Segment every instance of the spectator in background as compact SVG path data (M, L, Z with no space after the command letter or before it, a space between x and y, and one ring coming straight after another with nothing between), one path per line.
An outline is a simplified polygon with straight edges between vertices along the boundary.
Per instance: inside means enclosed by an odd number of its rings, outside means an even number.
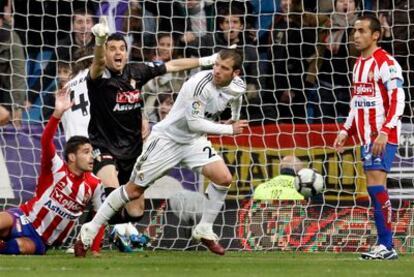
M272 118L277 118L277 121L291 123L305 123L307 118L306 107L307 99L305 90L312 87L316 77L315 69L308 66L315 61L317 51L316 47L318 42L321 38L317 33L317 27L326 25L328 21L327 17L319 17L312 13L304 11L302 0L283 0L280 7L281 13L275 14L271 39L273 47L270 48L273 66L273 78L268 81L266 88L262 95L263 102L268 103L277 103L277 108L268 106L269 110L265 113ZM276 94L272 94L275 90Z
M213 23L212 16L214 12L213 8L212 1L200 0L183 0L179 2L179 4L181 13L177 14L176 22L181 20L181 22L175 25L184 26L184 29L173 29L181 33L184 32L186 36L190 36L189 41L191 38L203 36L209 31L213 31Z
M243 71L241 75L245 80L247 84L247 98L255 102L259 86L258 81L258 53L256 43L245 29L245 11L241 9L241 6L235 5L227 5L220 8L216 17L218 30L214 33L209 33L199 38L185 34L180 40L186 45L186 56L199 56L209 55L222 49L225 49L233 45L237 45L237 48L241 50L244 56ZM224 112L223 118L227 117L229 112Z
M144 4L145 9L154 15L157 20L158 31L165 32L173 32L175 36L178 34L182 35L185 31L204 32L213 30L213 18L215 5L213 5L214 1L210 0L180 0L176 1L145 1Z
M316 61L318 69L318 90L317 95L318 99L314 116L320 120L326 122L334 122L339 119L342 120L346 117L349 111L350 92L352 68L356 57L360 54L353 44L353 26L358 16L357 9L358 5L358 1L354 0L334 0L334 10L331 16L331 26L325 39L325 43L318 47L318 57L321 57Z
M126 13L127 17L124 21L122 32L127 34L126 40L130 50L129 56L131 61L136 61L140 62L145 61L144 53L143 48L146 43L144 43L144 29L145 23L144 14L145 12L142 7L139 3L135 1L130 1L130 7Z
M129 8L129 0L110 0L108 1L102 1L99 8L97 12L98 17L102 16L106 16L110 33L123 33L124 29L125 22L127 18L126 16L128 12ZM135 0L130 2L136 2Z
M93 10L80 8L74 11L72 22L72 32L67 37L63 39L58 41L57 50L57 61L63 61L72 62L74 53L77 49L85 47L93 47L94 43L94 38L92 34L91 29L94 24Z
M129 51L130 59L132 61L136 61L141 62L146 60L144 56L143 47L149 45L153 45L155 41L153 37L157 30L157 18L149 11L145 8L145 4L143 1L133 0L112 0L110 1L102 1L97 12L97 17L106 16L110 33L119 33L125 36L124 39L126 40Z
M145 113L149 115L154 110L157 97L158 94L168 92L178 93L182 85L186 79L186 72L171 72L154 78L147 82L143 88L145 103L144 107L145 109ZM156 45L155 49L151 49L150 60L153 62L160 62L165 63L173 59L181 58L175 46L175 41L171 33L162 32L157 34Z
M379 13L379 19L384 30L382 39L387 38L387 29L390 28L390 38L385 40L389 41L392 40L392 44L385 48L382 43L381 46L391 53L399 63L401 65L403 72L403 76L406 81L404 84L404 90L406 94L406 100L410 105L406 105L403 117L403 122L411 120L414 113L414 85L413 87L414 73L412 66L414 63L414 26L413 22L414 14L414 0L382 0L380 1L374 1L373 9Z
M72 31L66 38L59 40L57 46L53 49L50 50L49 61L45 69L31 88L29 95L27 106L29 107L33 105L33 109L41 109L39 116L32 112L33 117L41 120L42 122L48 119L53 111L54 93L57 87L56 78L58 72L57 63L61 62L66 63L72 63L74 52L78 49L85 47L93 47L94 43L94 38L92 34L91 29L94 23L93 18L94 12L89 9L81 8L74 11L74 14L72 20Z
M25 77L25 55L22 43L18 35L14 32L9 24L8 20L4 18L5 7L9 5L8 1L3 1L0 5L0 86L0 126L7 124L11 120L20 125L21 115L21 109L24 105L24 102L26 98L27 89Z
M164 92L157 95L157 98L155 102L153 111L148 116L150 124L154 125L158 122L162 120L167 116L171 109L175 101L177 95L176 93L168 92Z

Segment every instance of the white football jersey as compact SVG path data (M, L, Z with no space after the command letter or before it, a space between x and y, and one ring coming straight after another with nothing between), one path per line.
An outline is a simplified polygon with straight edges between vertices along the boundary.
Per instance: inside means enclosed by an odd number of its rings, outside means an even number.
M241 78L237 77L233 79L229 86L225 87L218 87L213 84L213 70L208 70L197 73L184 83L172 108L166 118L153 127L153 132L159 134L164 135L178 143L190 143L194 140L206 134L218 134L229 135L233 134L232 125L221 124L213 122L221 112L222 112L231 104L232 116L232 120L238 120L240 116L240 112L242 101L242 96L246 90L246 86L244 82Z
M66 141L70 138L75 135L88 137L88 127L90 119L90 104L86 82L86 78L89 71L89 68L81 71L73 78L69 81L67 85L70 89L70 97L74 102L72 108L64 113L61 119L63 125Z

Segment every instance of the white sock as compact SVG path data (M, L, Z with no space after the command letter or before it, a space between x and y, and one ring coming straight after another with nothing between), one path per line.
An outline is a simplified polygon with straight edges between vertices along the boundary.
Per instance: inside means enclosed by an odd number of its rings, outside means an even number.
M120 186L120 187L113 191L112 191L98 210L91 223L97 226L106 225L109 219L117 212L127 203L130 201L124 188L124 186Z
M213 183L210 183L207 189L208 200L206 202L205 200L205 205L203 210L203 214L201 219L200 224L204 224L213 225L214 222L223 205L229 188L223 186L219 186Z

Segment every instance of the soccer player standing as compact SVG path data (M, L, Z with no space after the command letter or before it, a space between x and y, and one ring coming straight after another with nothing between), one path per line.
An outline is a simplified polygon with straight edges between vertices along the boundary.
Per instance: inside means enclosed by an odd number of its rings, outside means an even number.
M66 140L67 141L74 135L88 137L88 127L90 119L90 112L89 106L90 106L86 82L86 78L88 74L90 65L92 64L93 53L93 49L85 47L77 50L74 54L75 61L73 64L71 78L66 85L70 91L70 97L73 102L72 107L63 114L61 120L63 127Z
M205 134L220 134L225 135L240 134L247 125L247 121L239 120L242 97L246 89L245 83L238 77L242 64L242 59L236 50L220 50L218 57L212 70L200 72L185 82L170 112L164 120L154 126L150 136L144 145L143 152L137 160L129 182L111 193L97 213L92 221L83 225L80 233L80 237L75 245L75 256L85 256L87 249L101 225L106 223L113 215L129 202L140 197L148 186L170 169L180 163L192 169L201 173L211 181L207 189L208 199L204 207L201 222L194 228L193 237L199 240L213 252L220 255L224 255L224 249L218 242L218 237L213 231L213 224L223 204L232 180L231 173L220 156L216 152ZM226 108L230 103L232 110L232 120L226 124L221 124L208 120L216 118Z
M405 97L402 86L403 80L401 67L391 55L379 47L378 43L381 33L381 26L379 20L372 16L362 16L355 22L354 29L355 47L362 52L353 69L353 85L350 112L346 121L334 142L334 147L341 153L348 136L356 133L362 145L361 150L361 156L366 176L368 192L374 207L374 217L378 235L378 245L374 246L370 252L360 254L363 259L397 259L398 255L393 246L391 223L391 205L386 187L387 175L390 169L397 150L401 125L400 118L403 113Z

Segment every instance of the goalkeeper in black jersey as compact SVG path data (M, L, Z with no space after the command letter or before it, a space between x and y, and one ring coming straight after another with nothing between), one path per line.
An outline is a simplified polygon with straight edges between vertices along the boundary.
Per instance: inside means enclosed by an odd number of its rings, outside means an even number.
M122 35L118 34L109 35L109 31L105 18L102 18L100 23L95 25L92 30L95 37L95 45L93 62L87 77L87 85L90 104L90 113L91 117L88 129L89 137L94 148L95 158L94 171L103 182L107 195L120 184L124 184L128 181L137 157L141 154L142 142L149 133L148 121L142 116L143 106L143 101L141 89L146 82L155 77L166 73L186 70L201 66L208 66L214 63L216 55L203 58L183 59L172 60L164 64L160 63L127 63L127 45ZM139 199L129 204L122 212L122 222L138 221L143 214L144 206L143 196Z

